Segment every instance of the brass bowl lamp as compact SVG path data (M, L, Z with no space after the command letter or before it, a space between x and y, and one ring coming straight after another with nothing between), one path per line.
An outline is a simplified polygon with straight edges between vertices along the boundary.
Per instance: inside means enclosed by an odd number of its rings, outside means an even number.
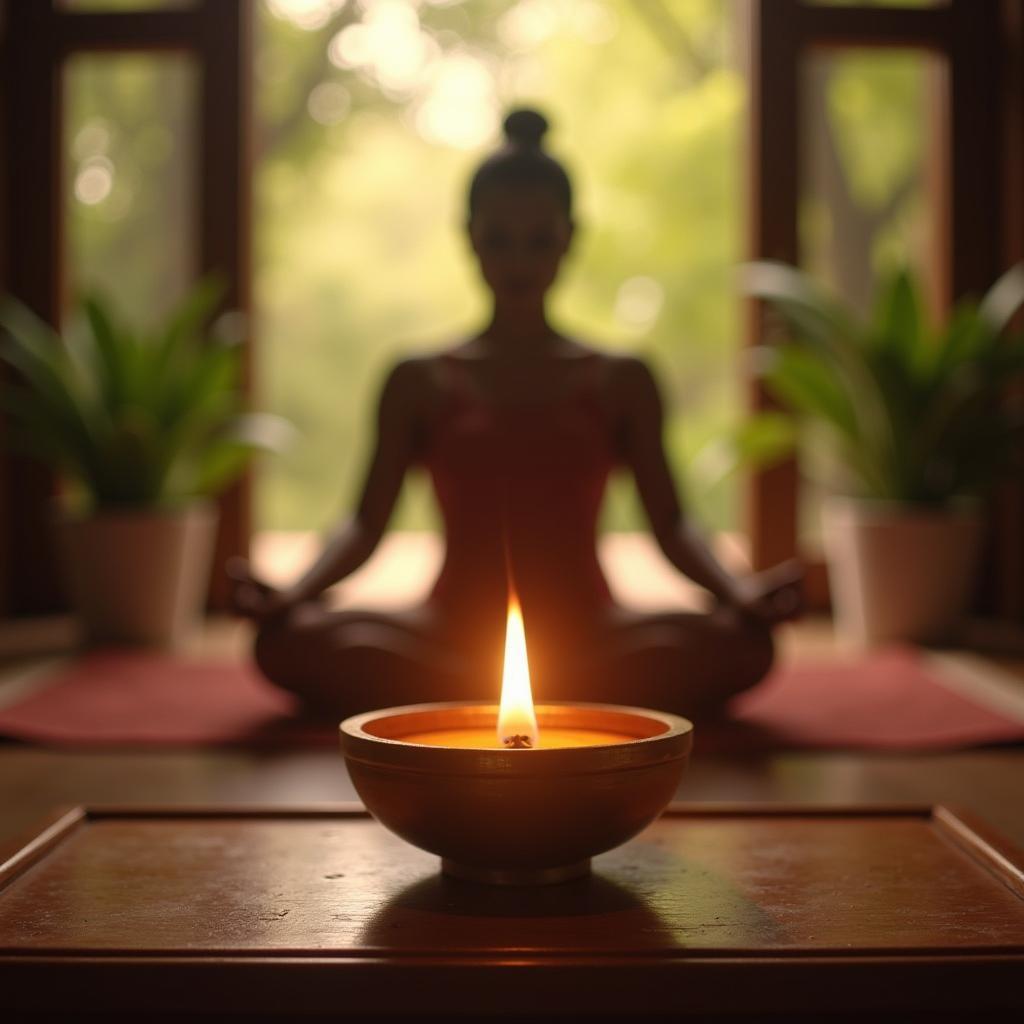
M341 747L356 791L376 820L411 844L441 857L443 873L459 878L495 884L543 884L567 881L589 874L591 857L620 845L654 821L672 799L685 770L692 746L693 725L688 720L662 711L615 705L578 703L536 705L539 730L581 729L620 734L623 741L592 746L515 749L424 745L406 738L436 730L497 729L498 706L469 702L445 702L384 709L350 717L340 724Z

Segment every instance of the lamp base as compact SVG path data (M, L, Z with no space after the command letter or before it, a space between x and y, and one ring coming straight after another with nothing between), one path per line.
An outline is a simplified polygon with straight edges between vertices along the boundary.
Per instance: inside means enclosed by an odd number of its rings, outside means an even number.
M528 869L511 869L493 868L462 864L442 857L442 871L445 875L462 880L499 886L534 886L558 884L590 876L591 871L591 862L589 858L572 864L548 868Z

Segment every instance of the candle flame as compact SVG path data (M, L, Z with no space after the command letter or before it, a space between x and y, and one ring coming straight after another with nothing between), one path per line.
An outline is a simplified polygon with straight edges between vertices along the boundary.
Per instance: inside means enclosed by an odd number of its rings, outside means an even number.
M533 702L522 612L516 592L510 591L509 601L500 709L498 719L498 742L506 747L537 747L539 735Z

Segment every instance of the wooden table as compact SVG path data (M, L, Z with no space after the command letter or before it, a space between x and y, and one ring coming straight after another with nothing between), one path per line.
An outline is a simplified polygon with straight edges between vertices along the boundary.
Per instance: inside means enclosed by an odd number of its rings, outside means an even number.
M107 1015L222 1013L343 1015L499 1015L563 1018L582 1014L692 1018L896 1013L903 1020L940 1011L1001 1020L1024 1014L1024 855L969 815L925 807L833 808L678 805L627 845L595 859L595 874L589 880L535 889L496 889L441 877L437 860L386 832L360 809L115 809L66 812L36 834L0 872L0 997L10 1011L59 1014L88 1009Z

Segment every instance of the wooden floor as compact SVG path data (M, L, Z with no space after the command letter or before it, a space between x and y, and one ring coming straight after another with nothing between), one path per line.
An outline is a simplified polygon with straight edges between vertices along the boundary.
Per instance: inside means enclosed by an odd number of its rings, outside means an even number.
M355 799L339 755L322 750L263 753L230 751L81 753L2 743L0 747L0 846L14 839L57 805L120 803L170 805L315 805ZM681 801L799 803L838 805L883 803L947 803L972 809L1019 846L1024 847L1024 747L939 754L893 754L807 753L695 758L677 796ZM958 652L935 653L949 682L1024 718L1024 661L1018 658L996 659ZM64 654L74 635L67 623L48 623L0 634L0 656L7 652L6 665L0 669L0 701L5 703L33 685L33 671L43 659ZM664 572L657 582L647 553L620 541L618 590L645 599L663 601L665 586L677 586ZM812 621L788 628L781 637L781 657L806 658L836 649L828 622ZM212 622L194 642L196 652L244 654L248 633L244 623ZM411 574L421 577L437 554L424 550L418 562L400 558L390 567L405 582ZM372 575L366 583L350 587L341 600L358 599L375 585L385 598L390 590Z

